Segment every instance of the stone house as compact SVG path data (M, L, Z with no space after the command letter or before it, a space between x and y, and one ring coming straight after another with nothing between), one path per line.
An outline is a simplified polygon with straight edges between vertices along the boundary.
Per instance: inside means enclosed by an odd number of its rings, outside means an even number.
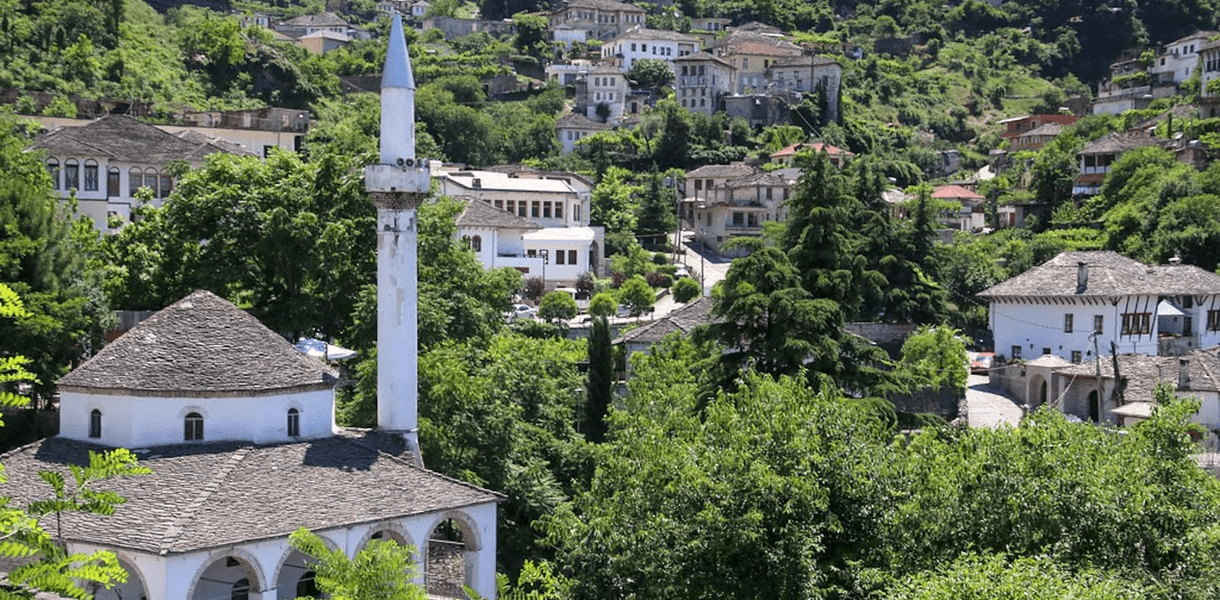
M698 52L673 60L677 74L674 85L675 97L684 109L711 115L722 108L722 98L730 93L734 70L731 64L707 52Z
M694 53L699 50L699 40L695 37L673 31L648 29L644 27L636 27L623 32L603 44L601 50L602 59L625 73L629 71L637 59L656 59L665 61L673 71L675 59Z
M548 18L551 30L582 30L586 32L584 39L608 40L634 27L644 27L646 11L633 5L611 0L573 0L551 13Z

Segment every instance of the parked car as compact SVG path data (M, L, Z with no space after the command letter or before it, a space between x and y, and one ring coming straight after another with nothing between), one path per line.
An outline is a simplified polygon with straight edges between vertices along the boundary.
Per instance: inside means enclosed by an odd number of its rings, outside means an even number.
M990 352L986 352L980 353L970 362L970 372L973 374L987 375L991 367L994 357L994 353Z
M691 277L689 269L686 265L679 263L674 264L677 268L674 274L675 279L687 278Z
M532 318L537 314L537 309L524 304L518 304L513 305L505 314L505 319L511 322L512 321L523 318Z

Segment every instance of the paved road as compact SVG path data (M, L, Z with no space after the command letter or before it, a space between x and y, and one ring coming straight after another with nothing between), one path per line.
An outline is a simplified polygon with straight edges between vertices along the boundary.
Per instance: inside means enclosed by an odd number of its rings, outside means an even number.
M1022 410L1016 403L992 389L989 384L987 376L971 374L969 377L966 395L967 405L967 421L971 427L988 427L995 428L1004 423L1015 427L1019 422L1023 414Z
M709 295L712 287L715 283L724 279L731 264L731 259L722 257L693 240L693 232L685 230L683 235L685 252L679 259L689 266L693 275L698 277L701 272L704 278L704 296Z

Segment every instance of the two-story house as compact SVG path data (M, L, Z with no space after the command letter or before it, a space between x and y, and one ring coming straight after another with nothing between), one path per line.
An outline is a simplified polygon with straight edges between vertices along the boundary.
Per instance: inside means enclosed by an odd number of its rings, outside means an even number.
M676 98L683 107L695 112L711 115L722 108L721 99L730 93L734 71L731 64L707 52L698 52L673 60L677 74L674 86Z
M1168 354L1220 345L1220 276L1176 261L1166 265L1148 266L1110 251L1064 252L1047 262L977 294L990 303L990 327L994 335L996 353L1010 359L1030 359L1050 353L1075 362L1094 357L1097 350L1108 354L1112 341L1118 352L1153 355Z
M839 99L842 68L836 61L824 56L802 55L783 59L770 65L764 75L769 85L774 85L777 91L806 93L820 92L825 100L826 110L825 118L831 121L839 121Z
M733 237L756 237L762 234L764 222L785 220L787 215L785 203L795 182L790 171L760 172L747 167L750 171L743 173L745 165L714 165L700 168L688 173L687 188L689 193L694 184L702 183L702 188L694 193L703 195L689 196L684 201L689 226L696 232L695 240L719 253L724 242Z
M1078 116L1065 114L1032 114L1000 120L1000 124L1005 126L1005 130L1000 135L1001 139L1009 142L1009 151L1014 152L1024 150L1036 150L1062 132L1063 127L1073 124L1078 120Z
M574 151L577 143L581 140L600 131L608 131L614 129L613 125L603 122L593 120L579 113L571 113L560 118L556 122L557 135L561 146L561 154L566 154Z
M633 27L644 27L646 11L635 6L613 0L573 0L550 14L548 18L551 30L580 30L586 33L581 37L588 39L607 40Z
M607 41L601 48L601 55L603 59L625 73L629 71L636 60L645 59L665 60L673 70L673 60L699 51L699 40L692 36L668 30L659 30L637 27L626 31Z
M149 188L156 206L172 192L176 180L170 165L180 161L196 167L201 165L207 155L218 152L242 154L243 150L236 145L191 132L175 135L123 115L107 115L86 125L61 127L39 135L30 149L46 153L46 165L56 191L62 198L76 197L80 212L93 219L99 231L109 232L112 217L118 226L130 220L132 208L141 202L135 197L141 188Z
M1132 149L1160 144L1165 142L1139 132L1112 132L1086 145L1078 154L1080 158L1080 171L1073 183L1073 195L1092 196L1099 193L1101 186L1113 163L1125 152Z
M710 52L728 62L734 67L735 78L732 84L732 93L743 94L753 92L766 92L768 82L767 72L773 65L788 59L801 56L803 52L800 47L783 39L756 32L735 30L727 36L715 41L706 48Z
M467 201L467 208L458 219L458 236L469 245L486 268L512 267L531 277L542 277L547 287L574 285L579 276L587 272L600 273L605 245L604 228L589 226L590 188L577 179L550 174L526 175L493 171L434 171L442 194Z
M1188 79L1199 69L1200 57L1199 51L1212 38L1219 34L1215 31L1199 31L1167 44L1161 48L1149 69L1155 80L1160 83L1170 83L1179 84Z
M1201 108L1202 116L1208 118L1220 116L1220 84L1215 83L1220 77L1220 40L1200 44L1199 51L1199 67L1201 71Z
M589 119L604 122L615 122L623 117L627 99L631 90L625 73L611 66L595 66L577 77L575 83L575 112L582 113Z

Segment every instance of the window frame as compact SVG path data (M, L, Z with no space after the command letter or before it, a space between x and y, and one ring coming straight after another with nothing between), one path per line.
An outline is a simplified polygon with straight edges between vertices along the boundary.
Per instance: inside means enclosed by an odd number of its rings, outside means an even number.
M204 441L204 418L200 413L192 411L183 418L184 430L184 441Z
M287 435L290 437L300 437L300 411L294 407L293 408L289 408L286 414L287 418Z
M1104 315L1094 315L1093 324L1093 333L1100 335L1104 333Z
M83 190L95 192L99 190L99 166L96 160L91 159L87 159L84 164L83 175Z
M61 162L56 158L52 157L47 159L45 164L49 174L53 181L53 189L57 191L62 189L61 183L62 167Z
M1122 314L1121 329L1121 335L1126 336L1135 336L1150 335L1152 331L1150 312L1131 312Z
M1073 333L1074 327L1074 313L1064 313L1064 333Z
M75 159L68 159L64 165L64 191L69 191L73 189L80 190L80 163Z
M102 434L102 414L100 409L94 408L90 413L89 430L88 437L92 439L100 439Z

